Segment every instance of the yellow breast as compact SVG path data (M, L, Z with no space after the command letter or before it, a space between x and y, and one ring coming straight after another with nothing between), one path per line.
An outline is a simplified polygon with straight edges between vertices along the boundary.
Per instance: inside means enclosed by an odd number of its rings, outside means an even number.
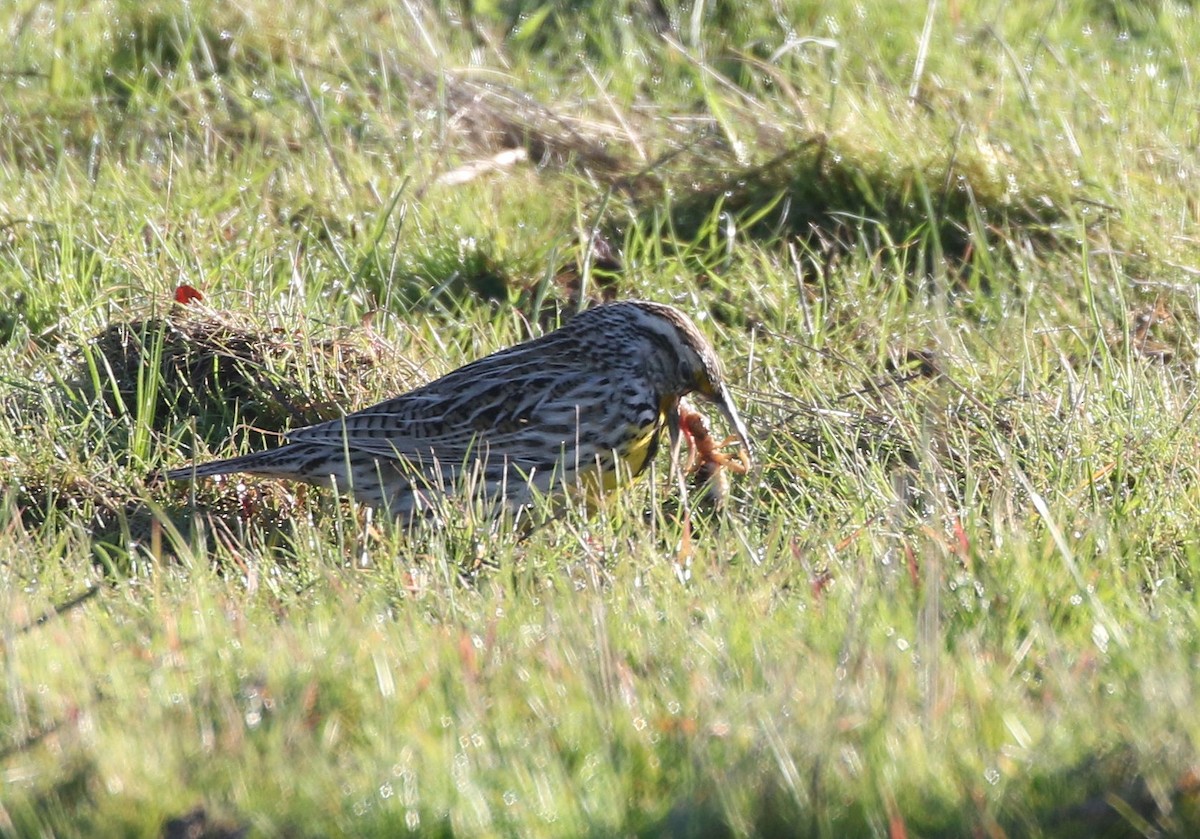
M624 466L630 473L635 475L639 473L646 467L648 458L654 441L665 418L660 415L658 422L653 426L638 430L637 435L630 442L624 453L622 458Z
M654 448L655 440L665 420L665 415L660 415L657 422L650 426L630 429L632 436L619 453L619 461L616 468L600 469L594 465L580 470L575 476L584 489L587 495L592 496L608 493L643 471Z

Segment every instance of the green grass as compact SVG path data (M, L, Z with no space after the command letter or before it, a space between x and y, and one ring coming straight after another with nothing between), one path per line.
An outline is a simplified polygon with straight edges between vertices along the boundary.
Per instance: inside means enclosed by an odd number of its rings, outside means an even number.
M16 3L0 12L11 48L0 61L0 703L0 836L170 835L189 813L215 836L437 835L1186 836L1200 832L1200 596L1197 248L1196 74L1200 27L1186 3L956 3L925 9L883 2L778 4L576 3L268 4ZM257 482L166 486L149 478L158 469L266 444L288 426L372 403L549 328L604 295L672 301L693 315L723 357L759 455L720 518L697 514L688 554L665 462L590 518L575 510L523 539L464 516L443 533L409 537L320 492ZM517 147L526 157L468 178L468 167ZM180 283L206 295L201 306L171 303Z

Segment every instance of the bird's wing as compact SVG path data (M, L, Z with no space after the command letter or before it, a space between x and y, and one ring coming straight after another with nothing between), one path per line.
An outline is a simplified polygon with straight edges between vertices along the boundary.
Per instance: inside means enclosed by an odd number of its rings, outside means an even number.
M573 452L580 422L598 420L597 411L612 407L593 405L604 373L579 367L542 363L535 366L488 370L463 368L421 388L336 420L294 431L287 436L291 442L315 442L383 456L427 463L434 458L443 465L459 464L478 457L501 458L522 468L544 467Z

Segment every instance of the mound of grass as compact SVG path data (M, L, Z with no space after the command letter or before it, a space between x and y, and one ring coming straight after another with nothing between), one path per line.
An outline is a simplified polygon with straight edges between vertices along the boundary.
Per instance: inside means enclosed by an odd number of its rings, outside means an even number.
M846 149L836 140L817 138L786 151L762 165L736 169L712 160L702 169L707 172L723 172L718 179L693 183L670 200L667 233L686 242L718 232L724 224L741 235L775 242L782 237L796 237L808 247L830 253L849 253L859 249L890 254L895 264L908 270L928 273L939 269L960 272L972 265L975 253L982 253L985 266L1015 240L1026 247L1064 246L1061 235L1054 232L1068 223L1069 213L1030 194L1010 193L998 178L967 157L920 164L899 164L893 157ZM651 225L661 215L662 195L651 195L645 221Z
M161 432L182 422L193 424L198 438L211 444L227 439L238 426L250 430L249 444L259 446L289 428L309 425L338 416L357 397L356 383L375 371L384 347L364 331L342 338L313 341L310 336L262 326L228 313L181 308L171 315L111 324L80 348L78 389L84 405L103 404L113 416L133 415L135 421Z
M116 19L116 35L111 56L104 62L104 71L99 84L100 89L112 95L120 106L129 107L131 97L139 91L154 93L163 82L178 73L196 78L229 77L236 64L239 74L256 75L266 69L269 58L246 46L246 22L242 20L221 21L214 17L196 18L184 4L171 11L127 3Z

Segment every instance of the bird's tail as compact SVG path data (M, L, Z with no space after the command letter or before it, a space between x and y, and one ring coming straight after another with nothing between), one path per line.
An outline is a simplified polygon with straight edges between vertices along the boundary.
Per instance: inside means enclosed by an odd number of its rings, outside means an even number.
M293 444L266 451L199 464L194 464L165 471L162 476L167 480L180 481L237 473L244 473L272 477L294 477L297 470L297 461L303 454Z

